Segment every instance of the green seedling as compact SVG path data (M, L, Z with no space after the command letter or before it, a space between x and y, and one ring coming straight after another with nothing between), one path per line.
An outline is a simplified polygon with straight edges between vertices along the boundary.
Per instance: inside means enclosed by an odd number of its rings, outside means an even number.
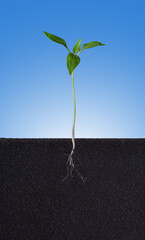
M69 178L73 176L72 173L74 169L75 169L77 173L81 178L84 182L84 179L81 174L80 174L76 168L75 163L75 157L76 159L75 150L75 129L76 111L76 103L75 99L74 82L74 69L78 66L80 62L80 58L79 55L82 51L86 49L91 48L98 46L104 46L107 44L102 44L101 42L95 41L90 42L83 45L82 50L81 47L81 37L75 45L73 49L73 52L70 51L67 45L65 40L61 38L47 32L43 31L44 34L51 40L55 42L63 45L68 51L69 52L67 56L67 67L70 75L72 75L72 88L73 92L74 108L73 124L72 131L72 150L69 156L68 155L67 170L67 175L65 179L64 180Z

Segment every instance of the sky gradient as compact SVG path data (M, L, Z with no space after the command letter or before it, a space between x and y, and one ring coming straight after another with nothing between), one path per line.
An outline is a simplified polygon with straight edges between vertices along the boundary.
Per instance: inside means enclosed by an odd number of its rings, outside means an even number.
M70 1L51 1L46 0L36 1L27 0L23 1L6 1L2 0L0 4L0 27L1 31L0 36L0 137L17 138L71 138L72 132L73 110L72 80L66 65L66 59L68 52L65 47L50 40L46 37L42 31L51 33L65 39L70 50L71 50L80 37L82 40L82 45L91 41L99 41L107 45L84 50L80 55L81 62L75 70L74 75L76 102L76 123L75 134L76 138L145 138L145 27L145 1L128 1L124 0L120 1L76 1L78 0Z

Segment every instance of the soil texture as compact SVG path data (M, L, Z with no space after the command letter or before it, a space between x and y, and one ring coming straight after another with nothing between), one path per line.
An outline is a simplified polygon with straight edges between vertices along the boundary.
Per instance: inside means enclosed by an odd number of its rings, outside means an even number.
M71 139L16 139L0 138L0 239L3 240L145 240L145 139L76 139L76 149L75 153L77 157L75 162L76 172L74 168L72 174L74 176L66 181L61 181L66 177L68 156L72 149L72 144ZM87 180L84 183L79 176L77 170Z

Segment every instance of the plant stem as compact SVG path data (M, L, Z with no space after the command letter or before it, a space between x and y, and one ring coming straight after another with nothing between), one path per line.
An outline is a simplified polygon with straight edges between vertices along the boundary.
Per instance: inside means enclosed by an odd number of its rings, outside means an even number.
M68 47L66 47L69 52L70 54L71 52Z
M81 49L77 54L77 57L82 51Z
M73 124L72 133L72 137L73 151L75 148L75 126L76 112L76 105L75 98L74 83L74 70L72 73L72 87L73 93L74 107L74 113Z

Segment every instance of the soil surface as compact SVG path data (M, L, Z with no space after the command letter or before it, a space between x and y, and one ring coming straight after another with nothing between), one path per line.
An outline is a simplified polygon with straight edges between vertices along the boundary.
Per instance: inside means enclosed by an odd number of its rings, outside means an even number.
M71 139L15 139L1 138L0 143L0 239L5 240L145 240L145 139L76 139L76 155L79 157L75 164L77 171L73 170L73 178L68 181L61 181L66 177L68 154L70 154L72 147ZM76 172L79 171L87 180L84 184Z

